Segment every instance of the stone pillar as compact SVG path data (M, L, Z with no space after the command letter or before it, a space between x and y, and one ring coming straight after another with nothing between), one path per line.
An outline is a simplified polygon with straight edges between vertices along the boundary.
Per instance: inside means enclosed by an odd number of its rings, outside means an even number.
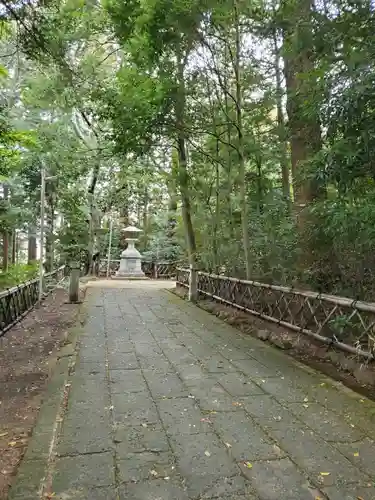
M72 303L78 303L79 301L79 288L80 270L80 266L79 262L72 262L70 265L71 270L70 273L69 296L69 302Z
M191 265L190 264L189 281L188 301L194 302L197 300L198 296L197 270Z

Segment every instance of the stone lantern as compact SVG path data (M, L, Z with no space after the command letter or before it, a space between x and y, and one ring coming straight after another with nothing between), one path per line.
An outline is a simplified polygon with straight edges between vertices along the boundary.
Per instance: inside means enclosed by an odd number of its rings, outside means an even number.
M135 243L138 239L137 236L143 231L133 226L129 226L123 229L126 236L125 240L128 244L128 247L121 254L120 259L120 266L118 271L116 272L115 279L145 279L145 275L142 270L141 265L141 259L142 257L140 253L135 247Z

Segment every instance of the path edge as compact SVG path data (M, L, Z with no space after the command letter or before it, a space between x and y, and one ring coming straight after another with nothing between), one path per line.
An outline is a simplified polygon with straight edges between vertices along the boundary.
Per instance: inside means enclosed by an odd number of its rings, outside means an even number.
M219 317L210 311L201 306L198 301L193 303L188 301L186 298L178 294L175 289L164 289L165 292L169 293L183 301L187 305L192 308L196 307L207 314L215 317L227 326L233 329L244 337L249 336L263 348L270 349L278 353L283 356L285 356L300 369L312 375L318 375L325 382L333 387L338 391L344 393L353 400L365 400L371 403L375 403L372 399L349 387L340 380L338 380L318 369L310 366L293 357L286 351L278 349L276 346L269 344L250 334L246 334L239 328L234 325L229 324L225 319Z
M38 500L42 497L44 485L47 478L50 463L53 458L53 446L60 429L67 395L69 377L73 373L78 353L79 345L78 341L86 323L87 311L84 300L78 309L73 326L69 328L65 345L50 362L50 369L52 374L43 395L42 402L26 451L19 466L15 477L10 487L7 498L9 500Z

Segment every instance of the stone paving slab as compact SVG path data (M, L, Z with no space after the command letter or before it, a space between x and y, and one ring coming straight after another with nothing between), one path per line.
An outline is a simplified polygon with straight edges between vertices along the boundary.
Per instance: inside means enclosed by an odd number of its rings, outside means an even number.
M212 431L212 421L201 412L195 400L187 398L171 398L167 399L163 399L157 402L160 417L167 435L174 436L198 434ZM192 439L195 439L193 435Z
M114 432L113 440L116 445L116 455L119 459L126 458L131 453L150 452L156 454L170 451L170 446L168 438L160 422L155 424L144 424L144 426L134 426L130 427L126 426L117 426Z
M122 500L156 500L160 499L165 500L190 500L182 483L177 481L175 482L167 481L164 479L153 479L155 480L145 481L138 483L129 483L125 485L121 485L119 488L119 498Z
M265 433L261 426L256 423L243 411L231 412L233 413L219 412L211 416L214 428L228 448L228 452L238 463L271 460L283 457L285 454L281 448Z
M303 474L289 458L263 462L258 462L250 469L243 467L244 474L252 483L260 498L271 500L278 500L282 499L295 500L308 500L322 498L318 489L311 485L307 479Z
M195 435L195 440L189 435L176 435L171 440L172 449L177 459L178 469L185 480L188 493L192 498L199 496L207 490L215 485L221 485L225 482L226 478L234 476L238 474L238 468L236 464L231 458L222 442L214 432Z
M85 454L69 457L56 458L55 469L52 484L52 489L55 495L63 495L68 490L72 496L74 490L81 488L83 486L88 488L93 487L112 486L115 482L113 460L113 455L109 452L102 452L104 453ZM65 483L69 477L69 484Z
M170 450L161 452L148 451L133 453L128 453L123 459L117 458L118 480L121 483L135 483L147 480L151 480L156 477L165 479L166 478L170 479L176 476L177 472L175 464L175 458L172 452Z
M96 283L88 289L86 300L88 312L75 367L69 381L70 392L63 419L50 454L30 455L22 473L43 478L54 498L60 500L300 500L375 500L375 404L296 362L286 355L226 325L217 318L150 282L111 285ZM13 498L37 499L25 485ZM49 463L44 471L42 457ZM47 438L41 433L40 443Z

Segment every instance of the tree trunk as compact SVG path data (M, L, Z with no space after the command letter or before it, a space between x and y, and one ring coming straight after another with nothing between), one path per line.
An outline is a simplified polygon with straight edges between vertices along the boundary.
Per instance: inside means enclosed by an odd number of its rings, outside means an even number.
M8 271L9 259L9 233L6 231L4 231L3 234L3 262L2 267L4 272L6 272Z
M7 228L6 226L3 232L3 258L2 267L4 272L7 272L9 264L9 233ZM3 184L3 198L6 202L7 201L9 197L9 188L7 184Z
M256 180L257 191L258 203L257 202L258 208L258 212L259 214L263 214L264 210L263 193L263 189L262 168L262 159L260 155L256 155L255 162L257 171Z
M219 252L218 231L220 219L220 170L218 160L215 164L215 209L213 225L213 242L212 246L213 258L213 271L218 274L219 266ZM220 141L216 140L216 159L219 160L219 142ZM215 134L216 132L216 123L215 125Z
M247 189L246 180L246 173L244 151L244 143L242 119L242 112L243 114L242 103L243 98L242 96L241 73L241 43L240 22L237 3L235 0L234 5L235 42L234 68L235 78L236 112L236 118L237 138L238 142L237 146L239 167L239 184L241 208L241 220L243 243L246 271L246 278L250 280L251 274L251 270L249 238L248 217Z
M182 206L182 215L189 258L189 262L194 268L196 264L196 243L195 234L192 221L191 212L191 205L189 191L189 178L187 170L186 151L186 145L184 137L180 135L177 141L177 145L179 164L179 183Z
M304 175L307 161L312 159L315 154L321 150L321 131L317 104L312 102L311 89L311 82L314 66L311 12L312 14L312 0L284 0L282 7L286 21L283 29L284 41L284 68L287 93L287 108L291 149L291 162L295 205L298 212L319 197L324 196L325 191L323 186L309 176Z
M94 254L95 240L95 232L96 228L95 223L95 200L94 198L95 190L98 180L100 169L100 165L98 161L93 170L92 179L88 191L89 212L90 216L89 215L88 232L89 236L88 240L87 259L87 274L94 274L94 266L95 266L93 258Z
M168 193L169 197L168 204L168 210L167 233L167 237L172 240L175 238L175 233L177 225L177 210L178 206L176 188L175 183L173 178L168 181Z
M298 266L302 279L306 274L309 280L319 275L321 269L333 269L332 256L321 247L321 243L312 239L308 226L314 223L313 216L308 208L312 202L324 198L326 194L324 184L313 176L311 160L321 151L322 145L319 115L319 104L311 93L311 89L316 87L314 46L312 20L313 0L283 0L281 6L284 23L283 29L284 45L283 49L284 67L287 95L288 130L290 139L292 177L293 181L294 207L299 236L300 257Z
M226 119L226 136L227 134L226 140L228 144L227 149L227 172L228 190L227 195L229 214L230 220L232 220L232 205L231 196L233 184L232 173L232 149L230 145L232 144L232 123L230 119L231 115L231 112L229 104L229 95L228 97L229 87L227 69L230 65L230 61L228 57L228 47L226 43L224 51L224 58L225 66L223 74L224 89L224 103ZM230 237L234 233L230 230Z
M34 264L37 258L37 249L36 234L36 230L35 226L30 226L28 230L28 263L29 265Z
M17 246L18 242L17 239L17 235L16 230L13 230L12 235L12 255L11 259L12 265L16 264L17 260L18 249Z
M168 203L168 214L167 227L166 234L169 241L168 243L174 250L174 255L177 254L177 248L178 244L176 240L177 217L178 203L178 196L176 182L178 175L178 160L175 149L172 153L171 166L171 173L168 177L167 184L169 198Z
M47 272L53 271L54 263L54 209L53 194L48 192L46 199L48 208L47 211L47 215L46 219L47 223L46 228L45 253L45 268Z
M189 189L189 176L187 166L187 155L185 133L185 113L186 99L185 92L184 69L183 57L178 54L178 87L175 108L175 113L177 132L178 175L178 179L182 206L182 215L186 242L188 251L189 262L194 268L196 265L196 239L192 221L190 196Z
M135 206L137 225L138 227L142 227L142 206L141 193L140 182L137 182L136 194L135 201Z
M282 101L284 92L283 92L281 75L280 60L280 51L278 45L276 28L273 33L274 50L275 58L276 93L277 111L277 125L278 123L277 131L280 144L280 162L282 186L283 195L287 203L289 209L291 195L290 190L290 178L288 154L287 135Z
M144 189L143 201L142 206L142 216L143 240L143 244L145 249L147 248L148 240L149 237L148 232L148 211L149 195L147 187L147 185Z
M121 197L122 201L122 205L120 207L120 216L121 222L124 226L125 227L129 225L129 197L130 191L129 184L127 180L125 180L122 187L121 192Z

